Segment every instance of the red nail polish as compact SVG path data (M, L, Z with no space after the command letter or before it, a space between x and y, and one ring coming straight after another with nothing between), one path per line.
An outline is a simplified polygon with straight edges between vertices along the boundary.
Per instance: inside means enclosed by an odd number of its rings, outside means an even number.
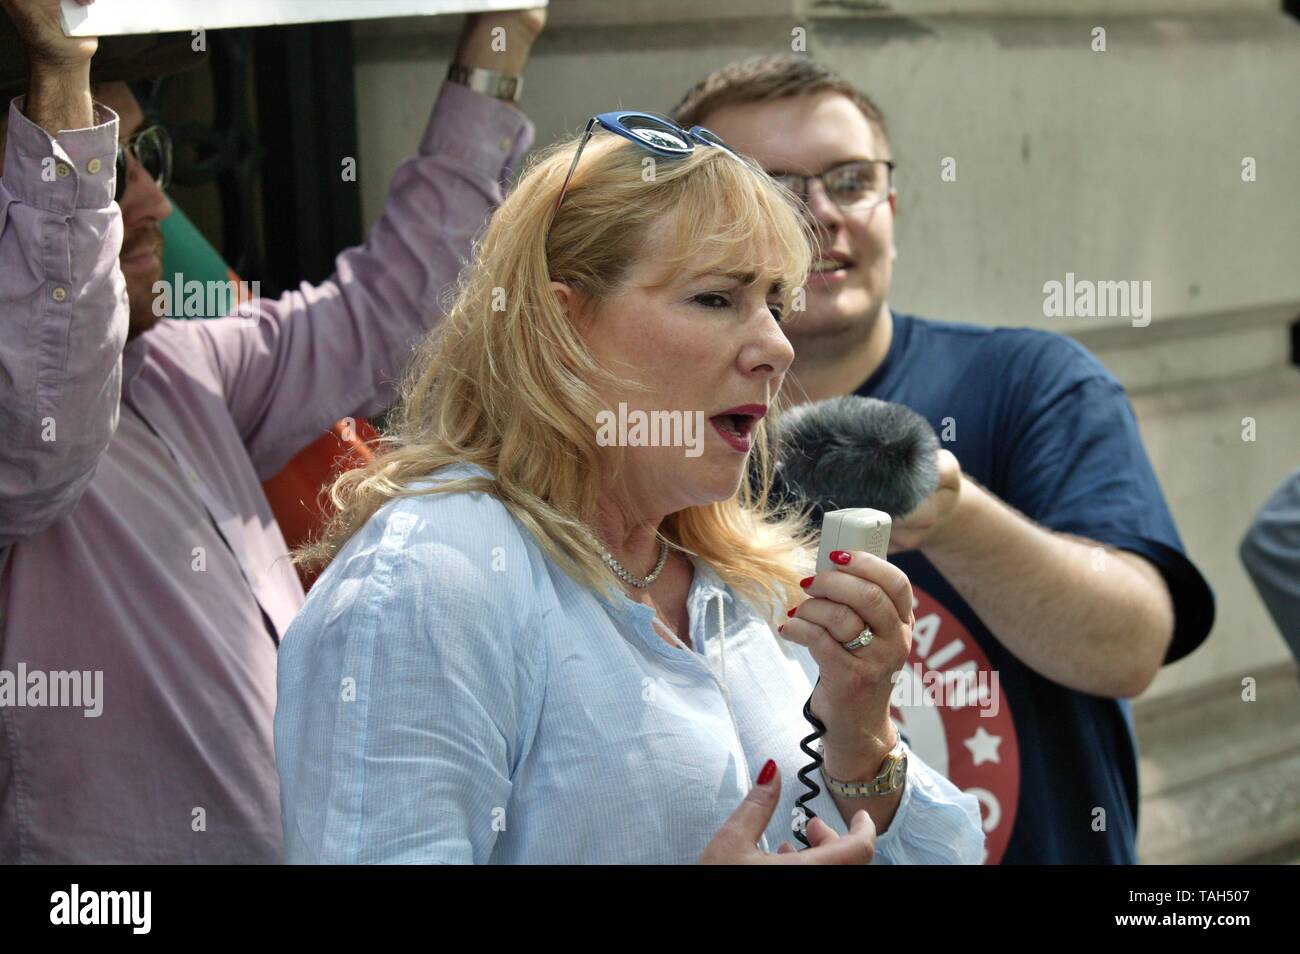
M784 632L783 631L784 627L784 623L778 627L778 633Z
M812 583L816 576L810 576L800 581L800 586L806 589Z
M766 785L771 781L776 772L776 764L773 759L768 759L764 765L758 777L757 782L758 785Z
M797 611L797 607L792 607L788 610L787 615L789 617L793 617Z
M830 553L829 557L831 561L839 565L846 565L850 563L851 559L851 553L841 550L835 550Z

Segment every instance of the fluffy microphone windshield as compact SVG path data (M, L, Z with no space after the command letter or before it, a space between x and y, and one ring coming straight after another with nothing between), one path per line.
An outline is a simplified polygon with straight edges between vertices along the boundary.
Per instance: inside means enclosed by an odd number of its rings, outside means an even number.
M927 420L907 407L870 398L852 395L802 405L781 414L774 430L777 452L777 478L775 492L784 495L788 503L813 504L812 516L819 523L822 511L865 507L880 510L897 519L914 511L938 487L937 439Z

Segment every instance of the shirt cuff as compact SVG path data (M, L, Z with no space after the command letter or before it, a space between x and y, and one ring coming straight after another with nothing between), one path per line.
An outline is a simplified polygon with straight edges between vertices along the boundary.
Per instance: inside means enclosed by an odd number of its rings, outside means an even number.
M503 188L517 169L534 136L534 126L521 111L494 97L478 92L458 83L446 82L442 87L420 146L420 152L425 155L437 154L451 158L477 172L491 171Z
M22 112L25 96L10 102L5 150L4 183L9 192L24 204L51 212L70 215L77 209L104 209L112 203L115 190L117 145L119 121L117 114L106 106L95 103L94 127L63 131L55 139Z
M907 774L900 802L886 831L877 835L874 864L979 864L983 862L984 840L978 799L961 792L918 757L903 743L908 759ZM844 835L849 830L830 792L821 784L822 792L808 804L837 834ZM865 809L868 798L860 799Z

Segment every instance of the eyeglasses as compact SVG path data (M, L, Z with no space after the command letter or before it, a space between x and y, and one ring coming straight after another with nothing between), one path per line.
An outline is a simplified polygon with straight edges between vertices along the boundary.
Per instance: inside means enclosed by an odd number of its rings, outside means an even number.
M719 148L741 161L745 161L712 132L698 125L688 130L665 117L653 113L634 111L617 111L595 115L588 123L570 166L551 215L551 221L547 229L547 239L583 150L597 125L630 141L662 158L682 158L691 154L698 144Z
M864 211L874 208L887 200L892 188L892 172L897 164L892 160L877 159L852 161L834 167L820 174L808 176L791 173L774 173L773 177L807 204L809 200L808 188L812 179L820 181L828 197L843 211Z
M118 145L116 157L116 188L114 200L120 202L127 188L128 170L127 153L133 155L148 175L156 182L160 189L165 188L171 180L172 168L172 141L165 127L155 125L139 131Z

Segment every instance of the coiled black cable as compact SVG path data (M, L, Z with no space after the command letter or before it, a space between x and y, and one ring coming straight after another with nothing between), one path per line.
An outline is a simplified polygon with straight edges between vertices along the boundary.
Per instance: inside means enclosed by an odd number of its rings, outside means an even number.
M806 827L817 814L805 806L822 792L820 787L809 775L821 768L823 761L820 751L810 745L825 735L826 727L811 711L811 694L803 707L803 716L815 730L800 741L800 749L811 759L811 763L797 772L797 777L809 790L796 799L795 805L802 813L802 818L796 817L793 835L805 847L811 847L806 835ZM798 824L802 820L802 827Z

